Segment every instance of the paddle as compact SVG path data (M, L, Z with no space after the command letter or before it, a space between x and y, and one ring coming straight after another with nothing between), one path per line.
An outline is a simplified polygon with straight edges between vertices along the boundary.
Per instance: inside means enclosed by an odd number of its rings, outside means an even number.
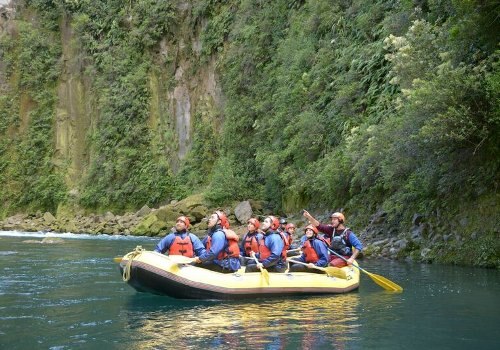
M261 266L258 265L262 265L260 263L253 252L252 256L255 261L259 267L260 271L261 271L261 275L263 276L265 280L268 285L270 284L269 272Z
M398 292L402 292L403 290L404 289L395 283L382 276L372 273L369 272L357 265L353 264L352 266L356 267L357 268L361 271L368 275L374 282L386 290L391 291ZM338 254L334 251L330 249L328 249L329 251L346 262L347 264L347 259L346 259L342 256Z
M329 276L337 277L343 279L347 279L347 275L345 271L339 268L330 266L323 268L324 267L315 266L315 264L312 268L319 270L324 272ZM309 264L307 263L302 262L289 258L287 261L303 265L309 267Z
M114 257L113 260L115 263L120 263L122 261L122 257L120 256L118 257Z

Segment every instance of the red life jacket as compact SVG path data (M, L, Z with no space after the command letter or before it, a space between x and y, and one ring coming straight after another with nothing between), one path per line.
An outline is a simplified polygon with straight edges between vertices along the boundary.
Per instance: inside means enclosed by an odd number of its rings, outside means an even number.
M323 235L324 236L317 235L315 238L321 241L328 247L330 244L330 239L327 238L329 237L327 237Z
M251 252L254 251L252 252L258 253L259 251L259 245L256 237L258 233L256 232L252 233L252 235L249 231L245 236L243 245L245 252L245 256L249 257Z
M288 250L290 246L291 242L291 237L288 232L285 231L279 228L275 231L280 234L284 240L285 246L285 250Z
M304 243L302 247L302 252L305 258L305 262L308 263L316 263L319 259L318 255L314 248L313 249L312 240L307 239Z
M239 258L240 253L240 249L238 243L239 238L234 231L227 229L223 229L224 234L225 232L226 239L228 243L228 247L219 253L217 257L218 260L222 260L228 258L228 257ZM206 242L206 250L209 250L211 247L211 241L212 237L208 235Z
M293 242L293 238L291 234L287 231L285 231L285 236L286 236L288 241L288 245L287 250L289 249Z
M189 234L186 234L185 238L184 239L179 235L175 235L175 238L172 243L169 249L169 255L181 255L189 257L194 257L194 253L192 241Z
M265 244L265 236L258 242L259 246L259 261L262 261L266 259L270 256L272 252L271 251ZM281 238L284 242L284 247L281 254L282 259L286 260L287 256L287 240L283 233L278 231L274 231L276 232L270 234L279 234Z

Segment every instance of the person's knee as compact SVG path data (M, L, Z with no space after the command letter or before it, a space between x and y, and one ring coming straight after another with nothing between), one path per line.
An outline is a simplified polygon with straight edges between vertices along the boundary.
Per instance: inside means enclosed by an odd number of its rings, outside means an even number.
M291 266L290 269L291 272L303 272L304 270L304 266L297 264L295 264Z
M257 272L258 270L256 264L249 264L251 263L247 264L246 269L245 267L245 272Z
M347 265L346 262L339 258L334 258L336 259L332 259L329 264L334 267L343 267Z

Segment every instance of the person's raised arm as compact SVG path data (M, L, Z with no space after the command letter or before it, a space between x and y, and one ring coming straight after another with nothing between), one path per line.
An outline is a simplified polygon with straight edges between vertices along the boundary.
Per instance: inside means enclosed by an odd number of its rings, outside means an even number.
M320 222L313 217L307 210L303 210L303 216L308 219L309 223L316 227L320 225Z

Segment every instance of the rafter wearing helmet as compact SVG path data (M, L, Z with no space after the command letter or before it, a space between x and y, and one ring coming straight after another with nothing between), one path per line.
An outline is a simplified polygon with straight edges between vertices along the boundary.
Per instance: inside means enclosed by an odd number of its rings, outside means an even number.
M256 272L262 267L266 268L269 272L284 272L286 268L286 251L287 241L285 235L277 231L280 225L278 218L274 216L267 216L261 224L261 228L263 232L263 239L258 240L258 248L259 252L255 255L259 261L258 265L249 260L246 270L246 272Z
M362 250L363 246L361 242L351 229L345 226L346 219L344 214L340 212L333 212L330 217L332 223L328 225L322 224L307 211L304 209L303 216L308 219L311 224L317 228L320 232L324 233L325 237L330 240L330 249L343 256L347 260L347 264L351 265ZM338 267L341 267L346 265L345 261L333 255L331 258L330 265Z
M192 257L201 255L205 250L203 244L197 236L189 232L190 222L189 218L186 216L179 216L176 221L174 231L168 234L159 242L155 248L155 251L164 254L168 252L169 255L181 255L192 258Z
M207 235L203 240L206 250L195 262L201 263L201 267L224 273L231 273L237 271L241 266L239 257L240 253L238 242L238 237L230 228L229 221L225 213L218 210L211 215L208 220L208 230Z

